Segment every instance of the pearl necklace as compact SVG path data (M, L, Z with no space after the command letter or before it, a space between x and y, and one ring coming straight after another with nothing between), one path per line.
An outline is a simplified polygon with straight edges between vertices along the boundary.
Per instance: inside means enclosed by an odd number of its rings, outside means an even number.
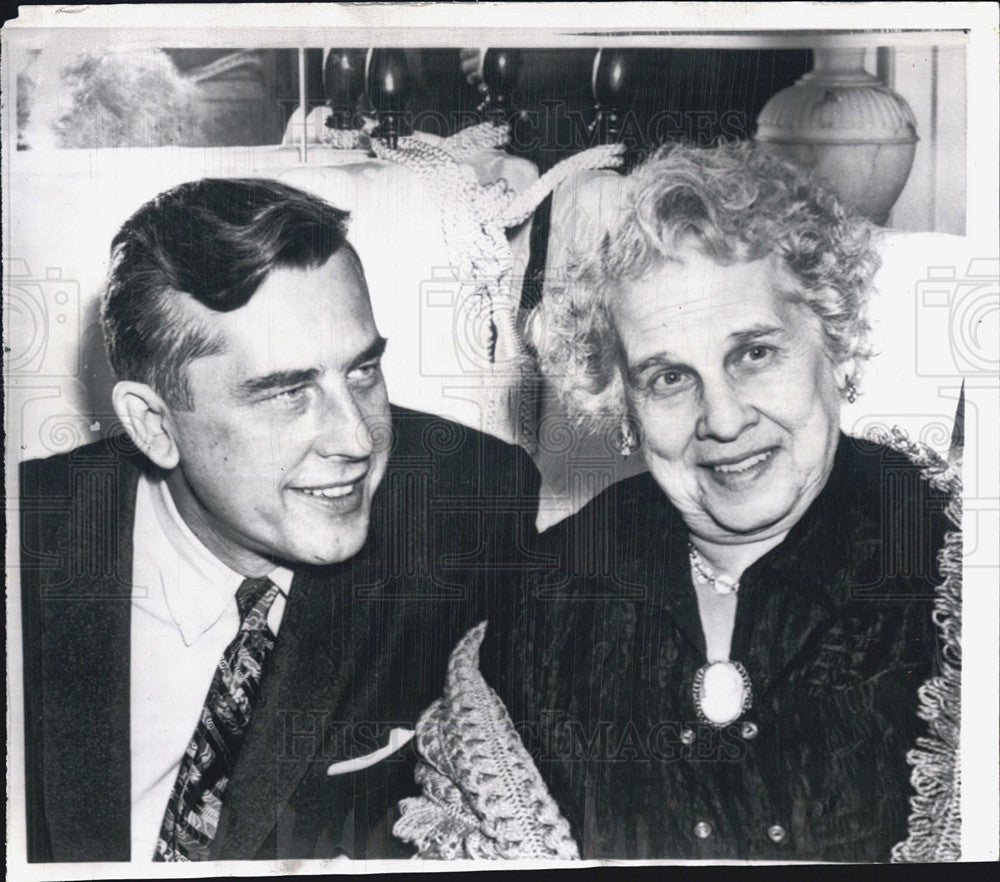
M691 567L696 578L701 584L710 585L717 594L726 595L738 593L740 585L738 580L734 580L726 575L717 575L707 563L694 545L689 540L688 548Z

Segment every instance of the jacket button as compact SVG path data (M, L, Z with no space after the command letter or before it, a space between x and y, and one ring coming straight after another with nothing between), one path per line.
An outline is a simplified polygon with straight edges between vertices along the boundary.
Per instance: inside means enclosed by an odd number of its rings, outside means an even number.
M690 745L694 743L695 739L695 734L692 729L686 728L680 732L680 739L683 744Z
M783 826L776 824L768 828L768 836L774 843L779 844L785 841L787 837L787 832Z
M745 721L741 727L741 734L744 739L749 740L753 739L759 734L759 728L753 721Z
M694 832L695 836L701 839L706 839L711 835L712 829L711 824L705 821L698 821L694 827Z

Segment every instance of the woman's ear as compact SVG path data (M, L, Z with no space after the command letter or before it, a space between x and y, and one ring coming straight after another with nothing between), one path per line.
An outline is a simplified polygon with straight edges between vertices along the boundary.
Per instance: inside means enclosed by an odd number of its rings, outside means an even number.
M858 363L856 358L852 357L836 364L834 371L835 378L839 389L843 392L849 388L854 386L858 378Z
M116 384L112 393L112 401L116 413L133 443L157 466L166 471L176 467L179 461L179 452L173 436L169 407L157 393L147 384L131 381L123 381Z

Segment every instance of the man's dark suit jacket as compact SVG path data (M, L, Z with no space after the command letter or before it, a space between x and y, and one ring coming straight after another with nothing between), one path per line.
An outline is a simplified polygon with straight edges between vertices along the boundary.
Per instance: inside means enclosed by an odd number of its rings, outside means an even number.
M412 728L421 712L441 693L448 656L459 636L506 598L525 563L532 537L539 478L527 454L491 437L430 415L392 408L391 455L387 472L374 498L368 539L361 553L340 565L297 570L258 706L232 774L213 854L216 859L254 859L409 856L409 848L389 835L399 798L420 792L413 781L413 744L362 771L328 777L328 765L372 753L386 744L392 727ZM130 637L133 526L137 476L147 462L122 436L22 466L22 580L26 732L28 852L30 861L124 861L130 858Z

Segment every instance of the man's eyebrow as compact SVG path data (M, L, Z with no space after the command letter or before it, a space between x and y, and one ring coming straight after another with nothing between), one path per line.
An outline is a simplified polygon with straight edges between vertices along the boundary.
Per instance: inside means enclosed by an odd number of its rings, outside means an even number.
M316 368L278 371L246 380L240 383L237 388L237 393L242 396L249 397L268 391L287 388L311 382L320 374Z
M348 366L348 371L352 370L368 362L379 358L384 354L388 340L383 337L379 337L364 350L352 359Z
M244 397L251 397L269 391L287 388L312 382L320 375L320 371L314 368L277 371L243 381L237 386L237 394ZM387 338L379 337L352 359L348 366L348 372L365 363L378 358L384 353L387 343Z

